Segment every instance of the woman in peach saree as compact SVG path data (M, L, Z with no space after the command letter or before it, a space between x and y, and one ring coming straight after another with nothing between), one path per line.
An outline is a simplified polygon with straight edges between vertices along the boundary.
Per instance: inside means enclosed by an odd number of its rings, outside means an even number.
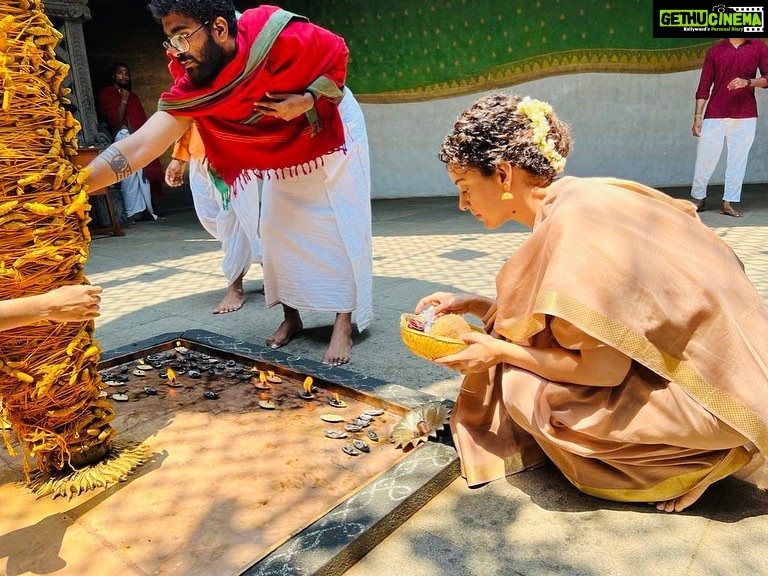
M768 312L731 249L700 221L693 205L632 181L604 178L556 177L563 168L571 145L569 130L547 103L501 94L484 96L462 114L444 140L440 155L460 193L460 206L492 229L512 219L533 229L529 237L502 267L496 279L497 299L440 292L421 298L414 312L431 305L437 314L451 312L482 317L487 333L462 335L469 345L464 351L436 361L466 374L449 423L469 486L488 482L551 460L578 490L597 497L619 501L656 503L658 510L679 511L693 504L710 484L732 474L760 478L768 447Z

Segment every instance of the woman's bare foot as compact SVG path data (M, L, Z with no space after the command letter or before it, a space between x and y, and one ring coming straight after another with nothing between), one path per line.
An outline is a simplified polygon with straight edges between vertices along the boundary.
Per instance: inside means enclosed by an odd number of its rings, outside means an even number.
M352 330L351 323L351 313L337 313L329 346L322 360L322 364L337 366L348 363L351 357L352 341L351 334Z
M694 503L699 499L709 485L705 485L703 486L698 486L686 493L674 499L662 502L656 503L657 510L671 513L674 512L680 512Z
M270 336L266 340L267 345L274 349L279 348L289 343L291 339L303 329L303 324L298 310L290 308L284 307L284 319L281 323L276 331Z
M220 302L213 310L213 314L222 314L237 311L242 307L246 299L242 288L238 289L232 286L229 286L224 298Z
M744 447L736 447L731 450L698 484L685 494L667 501L655 503L657 510L668 512L680 512L694 503L698 500L709 486L743 468L751 461L751 455Z

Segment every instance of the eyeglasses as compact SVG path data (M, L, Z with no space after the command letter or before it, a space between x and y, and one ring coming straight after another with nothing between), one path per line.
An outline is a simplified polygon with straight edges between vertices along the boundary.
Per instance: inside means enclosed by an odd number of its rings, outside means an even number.
M201 25L201 26L189 33L185 34L177 34L171 37L167 41L163 41L163 45L167 51L172 52L175 56L186 52L190 49L190 45L188 39L198 31L209 24L211 21L207 21Z

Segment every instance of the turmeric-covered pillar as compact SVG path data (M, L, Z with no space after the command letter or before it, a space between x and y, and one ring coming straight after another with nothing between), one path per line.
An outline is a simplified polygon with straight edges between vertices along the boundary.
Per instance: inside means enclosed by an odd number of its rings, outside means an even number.
M87 173L72 163L79 146L80 125L70 110L72 90L65 84L71 67L57 59L57 46L63 37L44 13L41 0L0 0L0 215L0 300L41 294L61 285L87 283L83 270L89 254L89 198L84 183ZM94 338L94 322L60 323L45 321L35 325L0 332L0 412L12 428L22 452L25 473L38 493L71 496L85 490L107 486L140 464L147 449L140 445L115 446L114 412L97 369L100 350ZM13 441L2 430L7 449L14 454ZM32 462L38 469L31 474Z

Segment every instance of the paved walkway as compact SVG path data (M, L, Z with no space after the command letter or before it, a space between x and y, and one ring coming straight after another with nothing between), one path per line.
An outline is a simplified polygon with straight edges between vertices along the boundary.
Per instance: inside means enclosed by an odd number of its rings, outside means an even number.
M712 487L694 507L677 516L658 513L652 507L619 504L587 497L571 487L553 467L546 467L472 490L459 478L346 573L351 576L370 576L404 571L410 576L477 575L686 575L768 575L768 495L731 478ZM469 215L458 211L455 198L374 201L374 325L356 341L349 369L453 400L460 381L456 374L411 355L401 343L397 320L422 296L438 289L492 294L495 271L528 234L524 228L510 225L489 233ZM264 308L260 267L254 268L246 277L247 304L241 311L218 316L210 313L224 293L219 244L204 232L190 209L169 212L162 221L137 223L122 237L94 238L86 273L92 283L104 286L103 313L96 323L96 338L105 351L168 332L199 328L260 343L275 329L282 317L280 308ZM747 186L741 207L746 216L737 220L710 210L701 219L735 249L764 300L768 303L768 185ZM305 331L282 350L318 360L325 349L333 319L329 313L304 315ZM716 207L720 192L715 186L709 200ZM684 198L685 190L669 190L671 194Z

